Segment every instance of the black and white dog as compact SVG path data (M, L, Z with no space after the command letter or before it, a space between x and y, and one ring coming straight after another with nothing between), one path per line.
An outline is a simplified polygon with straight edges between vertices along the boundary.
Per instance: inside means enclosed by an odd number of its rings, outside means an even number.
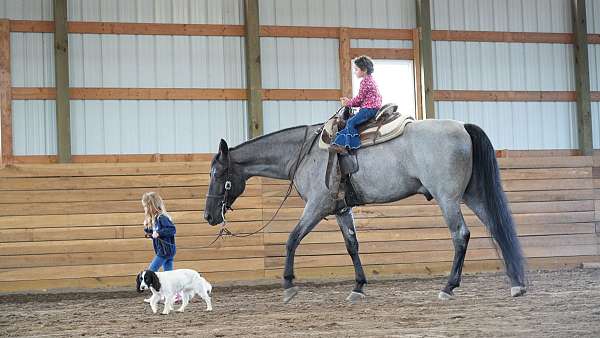
M189 269L180 269L176 270L163 272L154 272L150 270L144 270L137 275L136 284L137 291L140 293L147 289L151 290L153 295L150 300L150 305L154 314L157 312L157 305L160 299L164 298L165 302L162 314L167 314L172 310L176 294L180 292L182 299L182 305L177 311L182 313L190 300L197 294L207 303L206 311L212 311L212 307L210 295L212 288L211 284L202 277L196 271Z

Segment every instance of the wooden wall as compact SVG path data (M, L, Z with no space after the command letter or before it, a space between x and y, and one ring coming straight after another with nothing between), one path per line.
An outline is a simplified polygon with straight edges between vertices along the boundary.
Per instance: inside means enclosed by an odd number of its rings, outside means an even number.
M145 191L158 191L166 200L166 204L178 227L176 267L197 269L213 282L235 282L266 279L277 281L281 278L285 254L284 247L288 233L300 215L303 204L297 194L291 197L272 224L261 233L245 238L224 238L209 248L200 248L213 240L218 228L207 226L202 216L208 179L209 156L196 156L195 161L181 162L38 164L15 164L0 170L0 291L8 291L76 287L133 286L135 274L147 266L153 255L150 240L143 238L141 196ZM573 267L585 262L600 262L600 196L600 156L566 156L561 153L548 157L523 157L517 152L509 152L499 159L503 180L531 269ZM368 277L396 274L436 274L449 272L453 253L451 241L437 206L419 195L393 204L364 206L355 209L361 256ZM334 217L329 217L305 238L297 251L296 274L299 280L327 277L353 277L353 269ZM234 205L235 211L227 215L233 232L251 232L270 219L287 189L287 182L253 177L249 183L245 193ZM501 265L483 227L470 211L465 210L465 216L471 230L471 238L465 271L484 271L500 269Z

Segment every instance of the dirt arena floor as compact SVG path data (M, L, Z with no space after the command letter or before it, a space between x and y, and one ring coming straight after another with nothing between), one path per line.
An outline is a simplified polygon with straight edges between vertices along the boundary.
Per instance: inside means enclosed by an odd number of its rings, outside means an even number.
M444 278L384 280L372 281L366 288L368 300L349 305L344 299L352 288L352 281L326 281L306 283L299 282L300 292L290 304L282 304L282 291L278 285L268 285L217 287L213 290L214 312L204 312L205 305L197 296L183 313L172 313L166 316L152 313L148 305L143 302L144 296L125 289L35 294L0 294L0 336L175 336L222 337L241 336L306 337L372 337L376 336L431 337L466 336L479 337L502 336L535 337L600 337L600 269L579 269L575 270L529 273L529 292L524 298L510 298L506 278L500 274L485 274L465 275L454 300L444 302L437 299L437 293L444 283Z

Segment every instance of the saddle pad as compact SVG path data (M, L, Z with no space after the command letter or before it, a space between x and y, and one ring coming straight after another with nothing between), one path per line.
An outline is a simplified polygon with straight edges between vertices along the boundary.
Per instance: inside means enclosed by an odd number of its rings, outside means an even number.
M361 148L385 142L397 137L403 134L406 125L414 121L414 118L410 115L396 112L384 117L384 121L370 121L359 128L361 143ZM319 147L322 149L328 149L331 142L335 136L334 125L337 121L338 117L333 117L325 123L319 139Z

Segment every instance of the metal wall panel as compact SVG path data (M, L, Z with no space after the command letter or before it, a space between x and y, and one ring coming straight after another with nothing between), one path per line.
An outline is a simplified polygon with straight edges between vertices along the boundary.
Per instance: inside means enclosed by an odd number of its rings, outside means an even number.
M70 51L69 55L70 69L70 84L74 87L149 87L208 88L245 88L244 38L238 37L172 36L130 35L69 34Z
M57 150L56 143L56 121L55 104L54 100L13 100L12 105L13 150L13 155L51 155L56 154Z
M13 86L18 87L52 87L55 85L54 62L54 54L53 47L54 41L53 34L49 33L11 33L11 81Z
M225 138L231 146L241 143L247 139L246 105L245 101L183 100L178 101L158 100L154 101L118 100L71 100L72 154L126 154L149 153L194 153L217 152L220 138Z
M122 22L159 23L217 24L243 24L243 0L68 0L68 18L72 21L99 21Z
M570 1L564 0L432 0L431 5L432 30L463 30L486 31L565 32L572 32Z
M571 91L575 90L574 77L574 61L573 46L565 44L504 43L464 42L434 41L433 49L434 88L440 90L498 90Z
M461 42L433 41L434 89L442 90L575 91L573 46L566 44ZM558 149L577 148L575 102L436 102L436 112L440 118L447 118L480 124L490 136L496 147L500 149ZM555 32L572 32L570 1L560 0L432 0L432 29L445 30Z
M578 149L576 114L576 102L440 102L435 102L435 108L439 119L452 119L476 124L486 131L496 149L530 150L535 149Z
M588 47L589 76L590 78L590 91L600 91L600 44L589 44Z
M242 37L160 36L70 34L70 84L74 87L193 88L245 88L245 74L244 45ZM190 101L147 101L125 100L120 101L72 100L71 110L73 154L181 153L204 152L215 152L221 137L226 137L230 144L235 145L247 139L247 121L245 101Z
M286 128L301 125L310 125L324 122L336 112L339 107L339 101L263 101L264 131L265 134Z
M261 38L261 58L262 84L263 88L324 88L335 89L339 88L338 39L306 38Z
M0 18L16 20L53 20L53 0L0 0Z
M416 15L415 0L281 0L259 0L260 22L263 25L300 26L322 26L376 28L416 28Z
M600 147L600 102L595 101L597 102L591 102L591 111L592 123L593 143L593 148L595 149L599 149Z
M589 34L600 34L600 0L586 0L587 22L587 30Z

